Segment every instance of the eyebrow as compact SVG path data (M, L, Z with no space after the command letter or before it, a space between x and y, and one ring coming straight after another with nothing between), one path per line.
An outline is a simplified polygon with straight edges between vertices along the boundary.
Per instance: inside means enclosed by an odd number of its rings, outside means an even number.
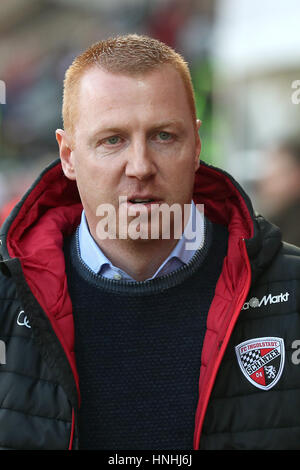
M167 121L162 121L157 124L151 128L151 130L152 132L159 129L166 127L173 126L177 127L181 129L184 127L184 121L180 120L165 120Z
M174 126L180 129L184 129L184 121L180 120L172 119L171 120L167 120L159 122L155 125L151 126L147 132L149 134L163 128ZM124 128L127 126L121 127L116 127L118 126L114 127L102 127L97 130L91 134L89 138L89 142L93 142L99 135L108 133L117 134L124 132Z

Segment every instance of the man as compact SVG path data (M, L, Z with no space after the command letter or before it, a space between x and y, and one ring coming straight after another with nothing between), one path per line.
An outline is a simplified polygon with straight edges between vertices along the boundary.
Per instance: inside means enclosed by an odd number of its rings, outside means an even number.
M2 342L0 401L0 443L3 448L62 449L281 449L300 448L300 417L298 402L300 376L295 345L300 333L299 314L300 249L282 242L279 229L254 213L250 200L235 180L223 171L199 161L200 143L190 76L184 60L171 49L157 41L143 36L131 35L99 42L77 57L66 73L63 109L64 129L56 132L61 158L49 166L29 190L6 221L0 234L2 263L0 338ZM163 224L168 215L168 231Z
M269 220L280 228L284 240L289 243L300 246L300 225L294 222L300 217L300 145L299 136L291 136L281 140L275 145L265 151L265 170L262 175L257 184L257 195L262 207Z

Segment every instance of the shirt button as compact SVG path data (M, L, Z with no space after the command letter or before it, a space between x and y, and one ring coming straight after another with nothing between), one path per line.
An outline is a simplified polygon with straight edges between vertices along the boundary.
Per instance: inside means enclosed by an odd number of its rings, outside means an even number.
M118 280L122 279L122 276L119 274L114 274L113 278L116 280Z

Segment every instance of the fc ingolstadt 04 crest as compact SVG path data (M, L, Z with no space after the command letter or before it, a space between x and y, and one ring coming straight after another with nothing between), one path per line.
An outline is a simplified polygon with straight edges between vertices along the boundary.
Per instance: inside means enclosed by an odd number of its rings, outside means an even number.
M263 390L269 390L278 382L283 370L285 357L284 342L282 338L274 337L264 337L247 340L236 346L235 349L239 365L245 377L255 386Z

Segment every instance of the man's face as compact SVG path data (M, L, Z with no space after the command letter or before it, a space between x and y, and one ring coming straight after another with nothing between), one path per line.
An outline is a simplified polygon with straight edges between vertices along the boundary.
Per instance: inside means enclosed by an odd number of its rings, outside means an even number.
M109 204L114 207L118 220L120 210L130 207L145 209L150 213L152 204L186 204L190 203L192 197L195 173L199 165L200 141L182 80L178 72L170 66L164 65L158 69L139 76L133 76L108 73L95 67L87 71L82 78L79 96L79 116L75 130L75 146L66 159L61 158L66 176L76 180L80 195L92 235L96 238L96 227L99 220L96 209L103 204ZM129 205L118 206L121 195L129 200ZM152 202L137 205L136 200L147 200ZM64 138L60 142L61 155Z

